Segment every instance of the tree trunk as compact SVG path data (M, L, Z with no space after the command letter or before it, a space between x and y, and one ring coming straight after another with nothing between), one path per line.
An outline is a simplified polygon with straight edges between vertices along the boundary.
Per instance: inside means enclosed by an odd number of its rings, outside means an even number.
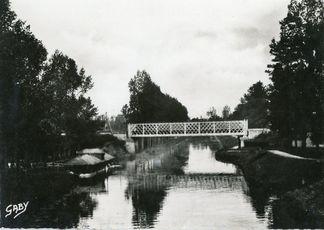
M302 135L302 148L305 149L306 147L306 143L307 135L308 134L304 133Z

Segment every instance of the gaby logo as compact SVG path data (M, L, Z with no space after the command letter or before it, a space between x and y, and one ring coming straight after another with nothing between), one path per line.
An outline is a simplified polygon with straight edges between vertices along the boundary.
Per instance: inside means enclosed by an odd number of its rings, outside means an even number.
M25 212L29 203L29 201L25 202L24 202L16 204L11 204L6 207L6 213L5 218L6 218L11 215L14 215L14 219L20 215L21 214Z

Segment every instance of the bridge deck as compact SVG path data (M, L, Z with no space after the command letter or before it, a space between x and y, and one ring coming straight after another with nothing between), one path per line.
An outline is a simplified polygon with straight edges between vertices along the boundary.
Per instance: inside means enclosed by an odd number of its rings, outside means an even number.
M128 133L130 137L164 137L187 136L223 136L227 135L240 136L246 136L248 129L248 120L238 120L236 121L222 121L200 122L186 122L164 123L148 123L132 124L128 124Z

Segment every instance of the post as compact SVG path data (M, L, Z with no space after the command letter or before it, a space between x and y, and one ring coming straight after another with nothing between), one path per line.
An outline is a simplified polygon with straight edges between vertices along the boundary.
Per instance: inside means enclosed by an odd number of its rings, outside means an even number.
M126 136L127 138L131 137L131 129L130 124L127 124L127 131Z
M172 134L172 124L170 122L169 126L170 130L170 134Z
M231 122L229 121L228 123L229 133L231 133Z
M144 136L145 132L145 124L141 124L143 125L143 129L142 133Z
M156 135L158 135L158 124L155 124L156 131Z
M184 134L186 134L186 123L184 123Z
M245 136L248 136L248 121L246 118L244 121L244 128Z
M241 149L241 143L240 136L237 136L238 144L238 148Z
M201 131L200 122L198 124L198 133L199 135Z
M216 125L214 120L213 125L213 132L215 135L216 131Z

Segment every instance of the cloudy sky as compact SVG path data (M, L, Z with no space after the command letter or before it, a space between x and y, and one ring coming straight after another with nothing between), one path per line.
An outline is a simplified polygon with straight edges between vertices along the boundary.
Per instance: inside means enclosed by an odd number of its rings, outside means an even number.
M146 70L160 87L162 91L175 97L187 107L190 116L205 116L207 109L214 105L220 114L223 106L227 104L233 109L239 102L240 97L245 93L249 86L259 80L268 83L268 75L264 72L271 59L268 46L272 38L279 35L279 22L286 14L289 0L126 0L12 0L12 7L20 19L26 20L34 34L41 40L51 55L56 48L76 60L79 66L84 67L88 75L92 75L95 85L89 94L101 113L107 112L109 116L119 113L123 104L127 103L129 98L128 83L137 70Z

